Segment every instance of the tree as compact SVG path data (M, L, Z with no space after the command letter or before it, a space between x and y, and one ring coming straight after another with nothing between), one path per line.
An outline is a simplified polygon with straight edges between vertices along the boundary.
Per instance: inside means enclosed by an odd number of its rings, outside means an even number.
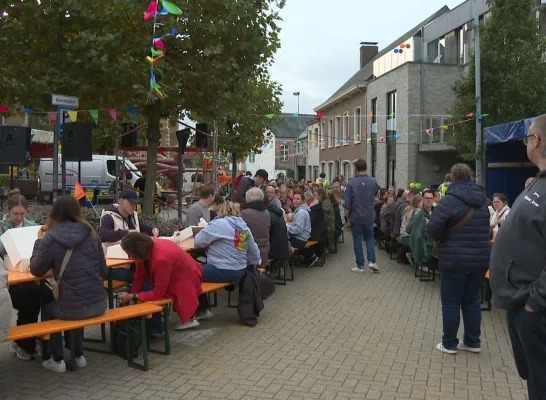
M234 112L242 95L250 90L249 77L267 77L267 69L279 44L277 21L279 11L284 5L284 0L266 0L258 2L251 0L227 1L223 0L177 1L183 13L180 17L170 15L158 17L157 36L168 34L173 26L178 34L165 38L166 55L157 65L154 70L162 94L150 102L150 65L145 56L151 55L153 22L142 22L143 3L96 0L92 2L43 0L39 3L20 0L11 0L11 5L0 11L0 51L9 61L0 65L0 92L7 103L46 111L50 110L50 93L60 93L80 97L80 109L90 109L114 107L121 111L126 110L128 105L134 105L138 114L147 120L147 180L144 211L151 214L157 154L160 136L160 119L168 115L174 122L182 111L221 118L233 113L236 121L252 112L247 110L236 116ZM125 113L120 112L120 118L130 118Z
M546 51L546 39L538 33L538 24L535 11L535 0L488 0L491 14L481 31L482 112L488 116L482 119L484 128L542 114L546 108L546 87L544 83L546 75L546 65L544 58ZM475 112L475 78L474 57L472 54L469 71L452 87L458 99L448 114L459 116ZM475 126L470 122L454 126L453 145L461 157L468 161L482 159L482 154L476 154L475 139L476 135Z

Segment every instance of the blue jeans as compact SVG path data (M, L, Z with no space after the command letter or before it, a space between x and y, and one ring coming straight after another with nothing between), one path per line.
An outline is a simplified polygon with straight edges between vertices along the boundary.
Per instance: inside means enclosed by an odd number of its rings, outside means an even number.
M111 271L111 275L113 280L118 280L127 282L132 283L135 269L135 265L132 265L131 268L112 268Z
M441 271L441 293L443 328L443 332L442 343L445 348L451 350L455 350L459 342L457 335L460 323L460 315L462 310L464 329L464 335L463 342L467 347L480 348L481 320L480 291L482 285L484 281L485 271L480 269L471 271Z
M409 248L409 235L403 235L405 236L400 236L397 238L397 242L401 245Z
M362 245L364 239L366 243L366 245L368 263L376 263L375 248L374 229L372 224L371 226L351 224L351 229L353 240L353 246L356 260L356 264L358 268L363 268L365 263L363 252L363 247Z
M522 308L514 310L507 311L507 318L508 328L511 340L516 367L521 378L527 381L528 393L529 400L541 400L546 399L546 382L544 379L544 372L546 369L546 312L528 312Z
M220 283L231 283L238 282L242 278L243 278L246 272L246 268L239 270L233 270L219 269L213 265L207 263L202 265L203 270L202 275L203 282ZM209 305L207 294L203 294L199 296L199 311L204 311L210 308L210 303Z
M165 324L169 323L168 322L168 321L163 322L162 317L162 313L155 313L157 314L153 314L151 319L150 326L152 335L153 334L159 334L164 332L165 330ZM148 291L152 291L153 289L152 285L150 281L146 281L143 285L142 290L143 292Z
M66 320L77 320L93 318L104 314L108 307L108 303L106 299L97 303L84 307L73 309L62 309L58 301L52 301L43 306L42 311L42 321L57 319ZM63 360L63 350L62 337L61 333L54 333L50 335L49 346L49 352L56 362ZM78 357L83 355L83 329L75 329L73 333L75 356ZM65 338L68 339L68 332L65 332ZM68 345L69 341L66 339L66 344Z

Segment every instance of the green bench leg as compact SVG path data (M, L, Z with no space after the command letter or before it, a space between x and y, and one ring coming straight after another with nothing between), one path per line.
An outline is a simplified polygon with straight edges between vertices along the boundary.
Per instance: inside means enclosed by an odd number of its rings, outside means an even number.
M134 361L134 333L136 329L129 324L127 326L127 362L128 366L144 371L148 371L148 343L146 325L146 317L142 316L140 319L140 325L139 323L141 338L141 343L143 364L139 364Z
M170 355L171 351L170 342L170 336L168 326L169 319L170 313L170 304L165 304L163 307L163 316L165 328L164 339L164 351L151 349L150 347L148 350L150 352L165 355Z

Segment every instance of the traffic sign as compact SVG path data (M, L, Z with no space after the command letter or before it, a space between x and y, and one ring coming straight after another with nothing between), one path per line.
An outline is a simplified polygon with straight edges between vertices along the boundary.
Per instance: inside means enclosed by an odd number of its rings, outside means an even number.
M77 108L79 105L79 98L73 96L69 96L56 94L52 94L52 105L59 106L61 106L73 108Z

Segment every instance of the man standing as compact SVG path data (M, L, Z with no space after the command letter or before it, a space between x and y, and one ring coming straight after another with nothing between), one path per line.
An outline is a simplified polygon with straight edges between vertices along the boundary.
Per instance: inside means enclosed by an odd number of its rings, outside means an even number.
M236 195L236 199L235 201L241 204L245 204L245 195L247 191L251 188L256 186L259 187L265 184L268 180L268 172L262 169L259 169L254 176L254 178L249 177L247 171L247 176L243 177L240 181L237 188Z
M200 189L200 200L189 207L186 217L186 226L197 226L199 223L202 217L207 223L210 222L210 207L214 201L215 197L214 191L213 187L209 186L205 186Z
M545 223L546 203L546 113L535 119L523 141L527 148L527 154L530 161L539 168L540 172L535 180L527 186L513 204L509 214L496 235L490 261L490 281L493 294L493 303L497 308L507 309L507 320L516 366L520 377L527 381L529 400L546 400L546 310L546 227Z
M444 179L444 182L439 186L437 190L441 195L441 197L444 197L445 196L450 185L452 181L452 175L451 173L447 173Z
M326 189L328 185L328 181L326 178L326 174L323 172L321 172L319 176L320 177L316 179L315 183L319 185L322 185L322 188Z
M364 238L366 242L367 255L369 268L374 272L380 272L376 262L374 243L374 225L375 213L374 208L376 195L379 190L379 186L376 179L367 174L367 162L363 159L358 159L354 164L357 174L348 182L345 193L345 214L347 221L347 227L351 227L354 251L356 259L356 267L352 268L352 272L364 272L364 258L362 244Z

